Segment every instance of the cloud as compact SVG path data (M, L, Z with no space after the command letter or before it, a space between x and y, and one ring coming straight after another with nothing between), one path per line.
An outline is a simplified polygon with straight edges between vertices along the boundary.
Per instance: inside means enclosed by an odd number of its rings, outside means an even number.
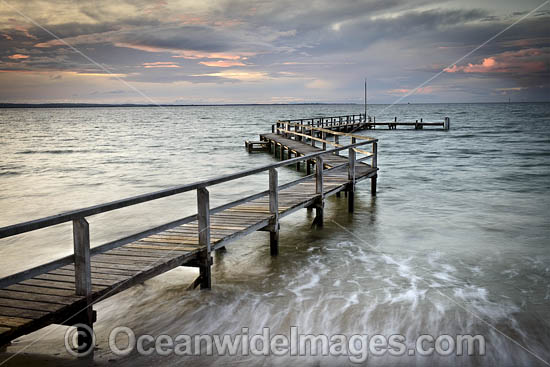
M147 62L142 65L146 68L180 68L180 66L171 62Z
M18 54L14 54L12 55L7 57L10 59L17 60L22 59L26 59L30 57L28 55Z
M515 51L504 52L491 57L484 58L482 62L478 64L470 63L464 66L460 66L454 65L443 70L448 73L510 73L529 74L542 72L550 70L550 48L542 49L534 49L532 48Z
M327 89L332 87L332 83L328 82L329 81L318 79L313 80L313 81L306 83L305 87L312 89Z
M313 2L246 0L215 0L208 2L165 0L158 1L142 0L100 0L75 6L68 0L12 0L11 4L105 67L129 81L139 82L145 93L152 96L181 83L192 89L193 98L224 99L256 98L261 84L266 86L266 93L290 100L361 101L361 90L357 83L364 75L369 77L369 98L375 102L392 102L392 96L403 95L513 22L522 15L498 9L489 0L479 0L472 6L457 1L443 4L434 0L379 0L335 2L331 0L317 0ZM549 39L548 35L549 13L542 12L519 23L461 63L450 68L417 94L427 100L479 100L479 96L505 92L501 88L522 88L513 93L534 93L542 99L549 88ZM25 74L43 72L47 75L62 75L68 98L72 89L79 89L78 95L83 96L81 80L74 75L87 75L89 81L101 70L39 28L30 25L16 13L8 11L0 15L0 60L4 77L10 73L10 84L17 83L16 77ZM528 5L516 4L512 11L529 11ZM114 82L103 90L116 90L123 87ZM109 78L96 75L103 83L109 82ZM23 54L26 58L13 58Z
M392 89L387 91L388 94L395 95L404 95L412 92L415 89L402 88L398 88L396 89ZM434 93L436 90L436 88L432 86L428 86L416 89L414 93L422 95L422 94L427 95Z
M245 66L247 65L239 61L223 60L219 60L217 61L201 61L200 64L211 67L221 67L223 68L237 66Z
M226 70L214 73L200 74L193 76L201 77L205 76L210 77L220 77L220 78L236 80L241 81L257 81L266 80L270 78L268 74L264 72L258 71L247 71L237 70L229 69L231 70Z

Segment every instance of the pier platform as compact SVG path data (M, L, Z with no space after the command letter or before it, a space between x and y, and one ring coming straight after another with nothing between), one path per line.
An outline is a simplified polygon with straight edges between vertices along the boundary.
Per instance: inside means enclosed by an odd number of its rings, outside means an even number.
M299 132L280 128L274 133L261 134L261 146L276 154L281 161L227 175L59 214L0 228L0 239L18 235L63 223L72 223L74 254L0 279L0 345L5 345L16 338L52 324L76 326L83 336L79 340L81 347L91 345L91 331L97 318L93 308L94 304L133 286L179 266L197 267L200 275L191 286L209 290L212 285L211 267L213 251L224 249L234 241L255 231L269 231L270 255L277 256L279 249L280 219L302 208L316 209L315 226L322 226L325 197L347 191L349 210L353 212L355 184L370 177L372 194L376 194L377 160L377 139L336 132L335 137L350 139L345 145L326 139L326 132L309 128L310 137L306 138ZM190 191L195 191L197 198L197 213L90 249L90 230L87 217ZM269 180L266 184L266 190L214 208L210 207L209 187L260 173L269 171ZM306 171L304 176L289 183L278 184L278 170L288 166Z

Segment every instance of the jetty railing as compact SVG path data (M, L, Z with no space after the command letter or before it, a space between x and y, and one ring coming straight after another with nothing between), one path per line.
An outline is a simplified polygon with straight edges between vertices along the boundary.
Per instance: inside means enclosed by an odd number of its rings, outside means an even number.
M304 119L279 120L278 123L290 123L308 126L318 128L334 129L338 130L344 128L352 127L355 129L374 129L378 126L387 126L390 130L398 128L396 126L411 126L418 130L422 130L425 126L440 127L444 130L450 130L450 118L446 116L442 122L424 122L423 118L417 119L413 121L398 121L398 117L394 117L392 121L380 122L376 122L376 116L367 116L364 114L355 114L353 115L348 115L310 118ZM272 132L275 133L276 129L276 124L272 124Z
M279 120L278 123L291 123L311 126L312 127L319 127L323 128L328 127L338 127L346 125L358 123L362 123L366 122L365 114L354 114L352 115L333 116L325 117L318 117L303 119ZM275 132L274 128L275 123L272 128L272 132Z
M351 143L353 144L357 142L357 140L366 141L375 141L375 138L349 133L334 131L329 129L285 121L280 121L276 123L276 132L286 137L293 137L295 140L305 142L309 141L312 146L316 147L316 142L321 142L323 150L327 150L327 144L337 148L344 146L339 143L339 137L346 137L351 139ZM354 153L364 154L364 157L357 159L360 162L368 159L372 159L371 167L376 167L376 160L377 142L372 143L372 152L357 148L352 149ZM334 136L334 141L328 140L329 135ZM338 155L338 152L333 153Z
M366 158L372 158L372 167L376 167L376 149L377 139L369 138L359 142L353 140L351 144L321 151L254 168L201 181L106 203L70 211L56 215L12 225L0 228L0 239L25 233L69 222L73 224L73 254L24 271L13 274L0 279L0 289L69 264L75 264L75 290L77 295L87 296L91 294L91 256L122 246L173 227L196 221L198 222L198 244L206 250L202 257L207 265L210 258L210 252L223 246L212 247L210 239L210 215L269 194L271 228L278 228L278 191L312 178L312 174L279 186L277 169L304 161L314 160L316 168L314 172L316 193L323 196L323 156L348 150L348 162L329 170L348 166L350 182L354 182L356 162L364 159L356 160L356 151L360 146L373 145L373 151ZM87 217L187 192L196 190L197 204L197 213L123 238L90 248L90 232ZM269 189L211 209L210 204L208 187L242 178L269 170Z

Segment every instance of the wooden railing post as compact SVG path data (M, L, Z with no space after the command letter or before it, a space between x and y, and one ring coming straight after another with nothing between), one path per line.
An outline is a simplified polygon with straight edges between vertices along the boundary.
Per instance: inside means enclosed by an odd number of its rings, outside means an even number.
M316 209L316 217L313 223L319 227L323 226L324 195L323 186L323 174L324 164L322 156L317 156L315 164L316 190L316 194L320 195L315 207Z
M206 188L202 187L197 189L198 227L198 241L200 246L205 248L201 252L199 269L200 273L200 285L201 289L211 289L211 254L210 231L210 214L209 193Z
M373 144L372 153L373 151L372 162L372 167L375 168L377 167L377 143L376 140ZM375 174L371 179L371 196L376 196L377 186L377 174Z
M339 144L339 135L334 135L334 141L336 145L337 148ZM340 152L338 151L334 153L336 154L334 155L341 155L339 154Z
M323 194L323 160L322 156L318 156L314 159L316 159L315 166L316 164L316 173L315 171L316 177L316 194Z
M326 132L322 132L323 146L322 144L323 150L326 150L327 147L326 138L327 137L326 134L327 136Z
M94 341L93 329L94 315L91 296L92 292L91 263L90 258L90 243L89 224L84 217L73 220L73 235L74 257L75 279L75 293L79 296L86 296L86 307L70 320L77 328L77 341L78 351L85 357L93 355Z
M353 214L354 208L354 201L355 181L355 177L356 153L354 148L349 148L348 153L348 181L349 179L348 188L348 211ZM356 144L356 138L352 138L352 144Z
M274 168L269 168L269 207L271 216L269 228L270 236L270 252L272 256L278 255L279 229L278 197L278 171Z
M73 220L73 237L74 251L75 285L76 295L87 296L91 294L91 276L90 253L89 225L85 218L81 218Z

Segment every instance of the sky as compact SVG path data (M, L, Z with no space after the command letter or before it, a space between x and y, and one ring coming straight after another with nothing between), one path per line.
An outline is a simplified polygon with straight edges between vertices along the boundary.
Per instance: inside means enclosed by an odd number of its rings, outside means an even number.
M242 0L96 0L92 1L0 0L0 103L135 103L186 104L263 103L363 103L364 77L368 79L368 103L395 103L550 101L550 2L542 0L465 0L459 1L405 0L269 0L248 1ZM474 49L510 26L505 32L471 54ZM526 18L530 11L545 4Z

